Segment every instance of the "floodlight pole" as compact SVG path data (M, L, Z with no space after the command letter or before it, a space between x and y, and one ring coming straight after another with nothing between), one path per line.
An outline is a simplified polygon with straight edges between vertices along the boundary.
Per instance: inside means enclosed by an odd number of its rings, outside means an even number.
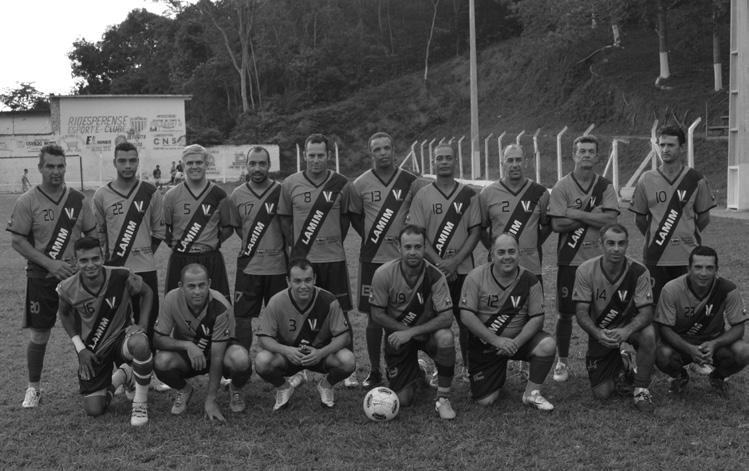
M485 170L485 174L486 180L489 180L489 141L494 134L492 131L484 140L485 155L484 158Z
M593 123L589 125L589 126L583 133L584 136L590 135L590 134L595 127L595 124Z
M557 135L556 147L557 155L557 180L561 180L563 175L563 168L562 163L563 159L562 152L562 137L567 131L569 127L565 126Z
M430 175L434 175L433 168L433 145L437 138L433 138L430 142L429 140L428 149L429 163Z
M297 164L297 172L301 171L301 153L299 144L296 144Z
M471 178L476 179L477 170L480 170L479 130L478 105L477 68L476 38L475 15L475 0L469 0L469 46L470 52L469 56L470 72L470 105L471 127Z
M515 141L516 145L520 146L520 141L522 137L525 133L525 130L522 130L516 137Z
M540 175L541 159L539 147L538 142L538 138L540 131L539 127L533 135L533 141L535 160L536 182L540 184Z
M502 160L503 154L502 141L505 135L506 135L506 131L504 131L497 137L498 157L499 175L500 181L503 177L503 171Z
M420 149L421 165L422 173L424 173L426 169L425 165L424 154L424 147L427 143L429 141L425 140L423 141L422 141L420 145Z
M463 179L463 161L462 144L466 136L464 135L458 139L457 147L458 145L458 150L459 178Z
M650 139L652 151L651 156L651 169L656 171L660 157L660 149L657 140L657 131L659 122L656 118L651 129L651 139Z
M340 174L340 170L339 151L339 147L337 141L334 144L335 152L335 156L336 172Z
M688 165L690 168L694 168L694 133L696 128L703 119L699 117L688 127L688 151L687 155Z

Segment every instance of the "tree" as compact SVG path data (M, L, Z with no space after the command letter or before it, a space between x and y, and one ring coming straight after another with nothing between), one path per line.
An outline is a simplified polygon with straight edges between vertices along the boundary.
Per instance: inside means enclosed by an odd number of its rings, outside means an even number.
M430 0L433 10L432 14L432 18L427 41L426 46L425 56L424 77L424 82L428 81L429 55L437 17L439 2L441 0Z
M720 54L720 34L721 22L730 9L725 0L712 0L712 13L711 17L712 21L712 46L713 56L714 78L714 91L719 91L723 89L722 68L722 62Z
M0 102L4 104L13 111L45 111L50 109L48 96L36 89L32 83L28 82L20 82L16 88L6 89L5 92L0 94Z

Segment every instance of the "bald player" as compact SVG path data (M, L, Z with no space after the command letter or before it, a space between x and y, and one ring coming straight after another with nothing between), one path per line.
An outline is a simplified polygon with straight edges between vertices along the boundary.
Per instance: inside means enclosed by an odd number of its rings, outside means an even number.
M629 381L622 357L622 344L626 342L634 346L636 350L633 384L634 405L641 411L652 411L653 405L649 386L655 359L656 335L652 323L653 317L652 292L648 270L643 265L626 256L628 245L628 233L625 227L617 223L604 226L600 231L602 254L583 263L577 269L572 300L575 304L578 323L589 335L588 350L586 354L586 365L594 396L600 399L606 399L615 391L629 390L624 383Z
M466 345L468 332L461 321L459 301L463 282L466 276L475 266L472 253L480 238L481 218L477 191L455 180L456 157L453 147L448 144L439 144L434 150L433 165L437 178L435 182L424 186L415 193L406 222L424 228L427 240L425 251L426 259L442 271L448 281L453 307L453 313L460 329L460 346L464 365L467 365Z
M644 261L650 272L653 284L654 297L656 304L663 286L669 281L687 273L689 252L701 243L701 233L710 222L709 210L716 206L715 198L706 179L697 171L684 165L685 141L684 131L674 126L667 126L658 130L658 144L662 161L661 166L657 169L644 172L636 185L630 210L635 214L635 223L646 239L644 249Z
M228 299L230 295L227 275L223 256L219 250L221 242L228 238L233 232L230 219L229 203L226 192L206 178L208 152L204 147L194 144L184 148L182 158L185 174L185 180L168 191L164 198L164 221L166 225L166 241L172 250L167 267L165 293L175 289L178 285L182 268L192 263L203 265L208 271L209 277L212 281L212 288L220 292Z
M575 169L556 183L551 191L548 215L551 219L552 231L559 233L557 256L558 271L557 278L557 309L559 313L556 330L556 338L559 358L554 370L553 379L562 382L567 380L569 376L568 357L572 330L572 320L576 313L572 295L576 269L583 262L600 254L599 228L607 224L616 222L619 213L617 196L610 182L595 172L595 166L598 162L599 143L597 138L591 135L585 135L574 139L573 146Z
M544 317L543 290L537 276L519 264L520 250L514 235L503 233L496 236L491 247L491 262L480 266L471 271L464 282L460 303L461 317L470 334L468 338L468 360L472 395L478 403L485 406L494 403L498 398L506 377L507 362L511 359L530 362L529 376L522 399L523 403L540 410L550 411L555 407L541 395L541 387L553 365L556 346L553 337L543 331Z
M260 348L255 359L255 368L259 375L276 388L276 401L272 410L276 411L287 406L296 388L285 377L294 375L305 369L318 372L323 374L317 386L322 406L330 408L335 406L334 385L350 375L355 369L355 358L353 352L346 347L350 344L350 328L337 297L315 285L316 275L311 263L305 259L292 259L288 269L288 289L274 295L261 315L257 330L258 340Z
M392 136L383 132L377 132L368 139L368 149L372 162L372 169L367 170L353 182L350 206L351 225L362 238L360 250L358 286L358 310L369 315L366 331L367 348L370 364L370 372L361 385L367 389L381 384L382 376L380 368L383 333L382 327L372 321L369 302L372 278L376 270L384 263L400 257L398 246L398 235L404 224L416 187L416 176L396 165Z
M258 146L250 149L247 154L246 164L248 181L234 189L230 197L230 221L241 241L240 251L238 255L235 286L234 312L236 319L236 334L238 342L247 349L251 349L252 335L251 319L259 316L262 307L276 293L286 288L286 254L283 234L277 214L281 185L268 177L270 166L270 155L266 149Z
M96 226L89 202L85 201L84 194L65 184L66 158L63 149L57 144L42 146L39 155L38 167L43 181L16 199L6 230L11 233L13 249L27 260L26 274L27 274L24 327L29 329L30 337L27 349L28 385L22 407L33 408L38 406L41 396L40 383L47 343L56 320L58 305L58 296L55 290L58 282L73 275L77 270L74 260L74 243L83 235L93 232Z
M251 374L249 350L234 342L235 321L231 305L219 291L211 289L211 280L205 267L198 264L188 264L182 270L178 287L168 292L164 299L163 309L155 325L154 343L157 351L154 361L154 368L160 379L176 391L171 411L175 415L184 414L194 389L186 380L197 375L208 374L207 394L204 404L205 415L211 420L226 421L216 401L216 395L222 375L232 379L229 388L231 398L229 406L231 411L237 413L242 412L246 406L241 389L249 381Z

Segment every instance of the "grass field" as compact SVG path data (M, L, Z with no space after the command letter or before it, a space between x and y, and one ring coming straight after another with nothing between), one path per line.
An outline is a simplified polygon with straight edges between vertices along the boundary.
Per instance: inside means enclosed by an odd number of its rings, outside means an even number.
M20 328L25 286L24 260L11 249L9 233L2 231L0 243L0 321L5 328L0 334L0 358L3 362L0 389L0 468L69 469L348 469L745 469L749 463L749 374L745 371L731 379L731 399L723 400L711 391L705 378L694 376L684 399L668 398L666 378L658 372L651 387L657 408L651 416L637 412L627 398L600 403L592 398L583 364L585 335L575 326L571 356L574 375L566 384L546 383L545 395L557 408L550 414L523 407L520 402L523 385L512 373L497 404L487 409L471 403L467 384L455 383L453 402L459 418L447 424L433 415L432 391L424 391L423 399L390 423L369 423L360 408L365 391L337 389L337 406L332 410L322 410L313 384L298 389L288 410L272 414L273 389L255 375L245 391L248 408L243 414L229 414L227 394L220 394L219 401L229 418L226 425L213 424L202 418L203 387L199 387L184 417L170 416L170 393L150 393L150 425L136 430L129 425L129 404L121 397L116 398L109 413L95 420L85 416L77 390L77 361L67 336L58 323L49 344L43 378L44 395L40 408L25 411L20 405L26 384L25 352L28 335ZM749 237L749 222L715 218L704 234L705 242L716 247L721 255L721 273L738 284L745 299L749 299ZM546 331L553 332L554 316L553 284L556 274L553 237L545 246L544 283L547 289ZM364 345L364 316L353 314L358 372L363 375L368 368ZM356 284L358 237L352 232L346 242L352 286ZM234 236L222 247L232 280L239 240ZM16 195L0 195L0 214L8 216ZM157 254L162 285L168 252L162 245ZM633 235L629 254L639 258L643 238ZM621 220L635 233L630 213L624 211Z

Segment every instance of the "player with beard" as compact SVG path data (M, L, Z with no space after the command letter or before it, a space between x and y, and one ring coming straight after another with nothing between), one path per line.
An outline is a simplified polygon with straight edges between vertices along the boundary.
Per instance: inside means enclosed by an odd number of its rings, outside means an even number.
M422 350L434 359L438 374L438 383L435 408L441 419L454 419L456 415L449 400L451 385L454 374L455 358L454 336L450 328L452 321L452 303L446 278L436 266L425 260L426 240L424 229L413 225L405 225L399 236L400 258L385 263L375 271L369 300L372 320L385 329L386 336L385 355L389 387L397 393L401 406L408 406L413 402L418 381L424 378L418 363L418 351Z
M611 183L603 177L595 173L594 168L598 161L599 140L590 134L575 138L573 145L575 167L573 171L557 182L551 190L548 215L551 219L552 231L559 233L557 256L558 271L556 287L557 291L557 309L559 313L556 329L556 337L558 352L558 361L554 369L553 380L562 382L567 380L569 376L568 357L572 331L572 321L576 313L572 295L576 268L585 261L599 255L599 229L604 225L616 222L619 212L618 199Z
M40 380L47 345L58 309L58 296L55 290L58 282L73 275L77 269L73 261L74 254L73 245L81 236L95 230L96 223L89 203L81 192L67 186L65 182L66 158L63 149L57 145L46 145L40 149L38 166L43 182L19 197L14 206L6 230L11 233L13 249L27 260L27 278L24 327L29 329L30 337L27 349L28 385L22 407L33 408L38 406L41 396Z
M105 267L103 255L99 241L92 237L84 237L75 242L75 250L78 273L59 283L56 289L60 299L58 314L62 324L73 343L79 360L78 374L81 393L84 397L84 408L87 414L95 417L103 414L107 409L116 388L121 385L131 386L134 381L134 395L132 400L131 425L142 426L148 422L147 396L153 365L153 358L146 330L150 324L149 319L154 293L141 278L126 268ZM140 320L135 324L131 323L132 303L137 301L140 305Z
M226 192L206 178L208 152L204 147L194 144L184 148L182 156L185 172L185 181L168 190L164 199L164 221L166 225L166 240L172 251L167 267L165 293L175 289L178 285L182 268L194 263L204 266L208 272L212 288L220 292L228 299L230 295L228 280L223 256L219 250L221 242L233 234L230 218L228 198Z
M204 406L205 415L211 420L226 421L216 401L216 397L221 377L231 378L230 389L230 411L238 413L246 408L240 389L250 380L251 372L249 350L234 342L235 321L231 305L221 293L210 288L211 282L206 268L198 264L189 264L182 269L179 286L167 293L164 299L164 306L155 325L154 343L157 350L154 362L154 368L159 377L177 392L170 412L175 415L185 413L194 388L185 380L197 375L208 374L209 378Z

